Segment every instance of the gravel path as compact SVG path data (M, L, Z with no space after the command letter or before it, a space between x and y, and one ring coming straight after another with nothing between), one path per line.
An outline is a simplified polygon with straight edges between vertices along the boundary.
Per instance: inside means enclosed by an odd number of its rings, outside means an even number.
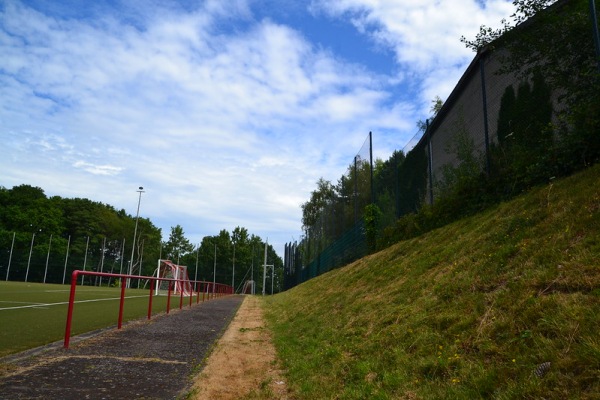
M185 394L191 387L193 375L198 372L203 361L216 341L224 331L244 298L240 296L229 296L210 301L155 317L151 321L143 320L126 325L120 330L110 330L92 338L71 345L70 349L56 348L22 359L3 365L5 371L0 379L0 399L175 399Z

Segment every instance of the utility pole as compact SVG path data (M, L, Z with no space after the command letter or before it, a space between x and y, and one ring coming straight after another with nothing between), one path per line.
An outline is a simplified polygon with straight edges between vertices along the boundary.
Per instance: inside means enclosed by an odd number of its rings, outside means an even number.
M215 293L216 279L216 253L217 247L215 242L214 247L214 262L213 281L213 297Z
M234 290L235 293L235 242L233 242L233 255L232 274L232 287Z
M135 247L135 243L137 231L139 216L139 212L141 200L141 195L144 191L143 192L143 187L140 186L138 191L136 192L139 192L139 196L137 209L136 220L134 231L134 235L132 245L132 249L129 269L128 274L128 275L132 275L133 269L134 257ZM130 280L128 277L126 287L129 288L130 286Z
M263 273L263 277L262 294L264 297L265 293L266 279L267 259L267 242L265 242L264 254Z

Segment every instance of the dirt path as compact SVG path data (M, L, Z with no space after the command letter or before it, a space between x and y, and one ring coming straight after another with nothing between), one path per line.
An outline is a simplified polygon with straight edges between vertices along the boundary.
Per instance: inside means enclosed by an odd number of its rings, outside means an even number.
M259 298L247 295L232 322L213 350L203 370L195 379L193 392L196 400L210 399L215 400L253 399L289 399L287 388L276 362L276 355L269 331L266 328Z

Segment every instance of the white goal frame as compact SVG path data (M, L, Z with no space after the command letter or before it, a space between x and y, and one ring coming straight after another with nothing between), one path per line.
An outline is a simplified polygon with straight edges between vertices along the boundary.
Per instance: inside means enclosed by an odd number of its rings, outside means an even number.
M196 294L193 290L192 284L189 278L187 270L187 266L178 265L169 260L159 259L157 268L155 272L156 278L167 278L176 280L174 281L170 281L158 280L155 286L155 296L160 294L161 287L170 282L172 282L172 293L187 296L192 296Z

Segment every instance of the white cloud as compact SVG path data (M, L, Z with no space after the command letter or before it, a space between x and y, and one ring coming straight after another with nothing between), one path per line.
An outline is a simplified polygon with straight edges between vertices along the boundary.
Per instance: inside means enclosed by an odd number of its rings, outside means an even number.
M141 212L145 216L156 217L166 235L169 226L182 225L188 235L215 234L224 227L245 226L253 233L281 241L300 235L301 203L306 201L318 178L338 180L371 130L379 156L384 157L403 145L412 134L423 104L452 87L445 75L459 76L463 63L471 57L457 38L505 11L507 1L493 0L482 10L474 0L443 0L432 7L421 1L373 1L345 0L314 2L313 7L325 11L334 18L350 19L377 43L394 49L398 63L406 68L393 77L370 72L367 65L349 64L329 49L312 45L300 31L271 19L253 20L251 5L244 1L224 2L212 0L188 10L157 2L115 10L101 2L101 11L87 18L61 18L39 12L16 1L8 1L0 11L0 83L3 93L0 99L0 138L10 151L0 162L4 187L26 183L44 188L48 194L89 198L132 211L137 204L136 187L145 186ZM266 231L254 233L251 224Z
M484 2L473 0L440 0L436 1L404 0L314 0L312 6L315 12L324 12L333 17L350 19L358 30L371 37L375 42L393 49L398 63L406 70L412 71L413 77L427 81L424 100L430 100L436 95L447 96L474 55L459 40L462 35L468 38L474 37L481 25L498 26L501 19L510 15L515 10L510 0L489 0ZM432 97L432 91L437 91ZM451 74L447 75L449 69Z
M81 161L77 161L72 165L76 168L80 168L94 175L107 175L111 176L119 174L123 169L123 168L113 166L109 165L95 165L87 162Z

